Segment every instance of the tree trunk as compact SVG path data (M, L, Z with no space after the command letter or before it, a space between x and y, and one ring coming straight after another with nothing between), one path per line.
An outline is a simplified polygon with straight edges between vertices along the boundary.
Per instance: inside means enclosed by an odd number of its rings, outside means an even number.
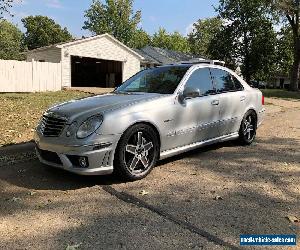
M292 71L290 86L290 90L293 91L298 91L299 76L300 64L300 38L296 38L298 39L295 39L294 50L294 59Z

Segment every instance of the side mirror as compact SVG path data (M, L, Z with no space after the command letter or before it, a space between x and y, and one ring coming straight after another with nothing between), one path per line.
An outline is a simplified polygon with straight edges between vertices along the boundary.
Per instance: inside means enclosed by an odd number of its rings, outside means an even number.
M179 101L182 102L187 99L190 99L199 97L201 94L200 90L197 88L192 87L188 87L186 88L185 88L183 92L179 95Z
M200 96L200 90L197 88L192 87L188 87L186 88L185 88L182 94L185 100L186 99L196 98Z

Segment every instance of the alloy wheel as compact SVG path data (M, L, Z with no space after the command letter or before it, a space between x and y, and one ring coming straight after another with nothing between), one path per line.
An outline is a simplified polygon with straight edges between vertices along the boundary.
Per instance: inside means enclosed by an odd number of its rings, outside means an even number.
M154 148L152 139L150 135L144 132L138 131L138 132L132 135L129 139L125 148L125 164L129 172L133 174L140 174L147 171L151 166L151 164L154 158Z
M250 141L254 138L255 134L255 119L251 116L253 115L248 115L244 121L243 132L243 134L246 140Z

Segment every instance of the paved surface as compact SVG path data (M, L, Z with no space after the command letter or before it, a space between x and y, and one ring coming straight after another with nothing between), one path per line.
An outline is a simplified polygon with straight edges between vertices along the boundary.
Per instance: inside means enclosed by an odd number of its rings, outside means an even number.
M264 125L259 129L257 141L249 147L241 147L232 141L201 149L161 162L146 179L135 182L123 183L112 177L80 177L59 170L44 168L35 158L33 152L24 152L4 155L0 152L0 249L64 249L69 245L79 245L78 249L232 249L239 248L239 234L300 234L300 223L293 223L285 218L290 215L300 217L300 103L266 98L268 114ZM144 190L148 195L140 194Z

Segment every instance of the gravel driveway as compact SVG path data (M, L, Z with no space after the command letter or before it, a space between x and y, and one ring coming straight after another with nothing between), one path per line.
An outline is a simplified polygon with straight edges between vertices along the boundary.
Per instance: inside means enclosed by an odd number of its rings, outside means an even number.
M112 177L82 177L54 169L46 169L34 158L32 151L21 154L0 156L0 249L66 249L69 244L70 249L239 249L239 234L300 234L300 224L291 222L285 217L290 216L300 217L300 102L275 99L266 99L268 113L265 122L259 130L256 142L248 147L242 147L233 142L224 143L196 150L161 162L146 179L136 182L122 183Z

